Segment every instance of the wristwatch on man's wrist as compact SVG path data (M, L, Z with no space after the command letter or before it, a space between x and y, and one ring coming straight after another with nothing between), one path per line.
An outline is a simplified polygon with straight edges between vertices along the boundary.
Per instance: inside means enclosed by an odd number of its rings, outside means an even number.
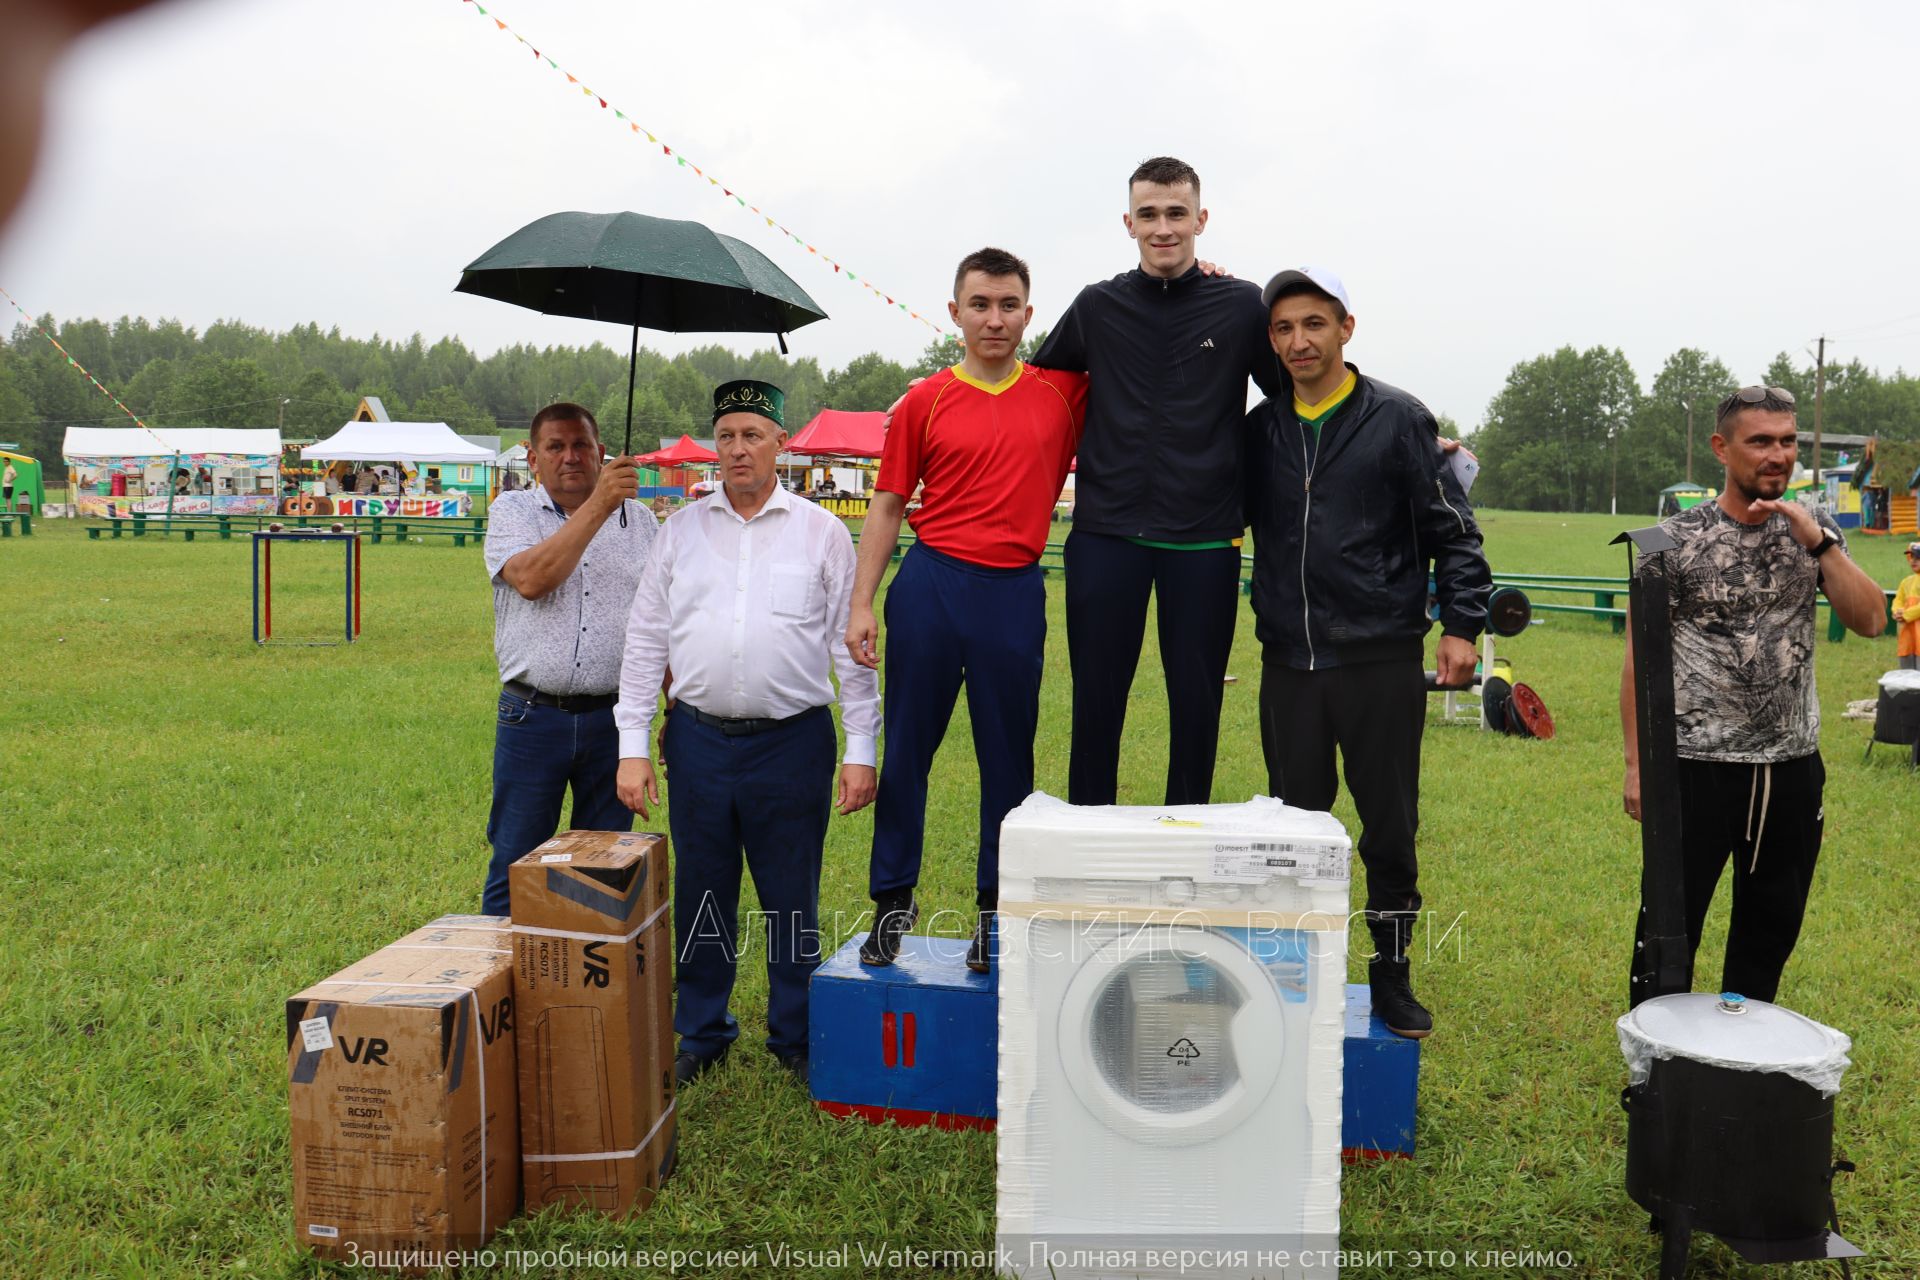
M1822 540L1813 547L1807 549L1810 556L1817 560L1829 549L1839 544L1840 539L1830 531L1825 531Z

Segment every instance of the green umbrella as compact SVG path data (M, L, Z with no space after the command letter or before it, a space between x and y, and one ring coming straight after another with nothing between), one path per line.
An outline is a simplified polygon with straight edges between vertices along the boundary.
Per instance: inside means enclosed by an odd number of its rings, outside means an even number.
M638 331L641 327L672 332L760 332L777 334L785 352L784 334L827 316L797 284L755 248L694 222L656 218L630 212L599 214L564 212L540 218L501 241L466 267L455 290L504 301L549 314L607 321L632 326L625 453L630 452Z

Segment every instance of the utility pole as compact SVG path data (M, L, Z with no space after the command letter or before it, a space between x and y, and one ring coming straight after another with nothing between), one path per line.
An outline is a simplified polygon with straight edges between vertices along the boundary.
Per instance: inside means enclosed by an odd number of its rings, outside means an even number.
M1813 472L1816 492L1820 491L1820 473L1821 469L1824 385L1824 351L1826 340L1823 334L1818 340L1818 351L1816 359L1816 392L1813 460Z
M1690 485L1693 481L1693 408L1695 395L1690 392L1679 401L1687 413L1687 446L1685 479Z

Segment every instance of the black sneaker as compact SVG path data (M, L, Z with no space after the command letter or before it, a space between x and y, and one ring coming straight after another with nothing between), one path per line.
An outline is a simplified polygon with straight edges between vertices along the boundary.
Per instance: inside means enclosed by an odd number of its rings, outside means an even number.
M785 1054L775 1052L773 1056L778 1064L798 1081L803 1088L810 1088L810 1056L804 1050Z
M1410 982L1410 966L1407 961L1376 958L1369 963L1369 988L1373 1015L1381 1019L1390 1031L1405 1038L1420 1039L1430 1035L1435 1024L1432 1015L1412 994Z
M909 889L887 894L876 900L875 923L873 930L859 948L859 959L865 965L879 967L891 965L899 954L901 938L909 932L917 921L918 908Z
M683 1087L692 1083L724 1061L730 1049L724 1048L717 1053L703 1057L690 1051L682 1051L677 1054L674 1063L674 1073L677 1086Z
M994 938L994 928L995 910L983 909L979 913L966 958L966 967L973 972L982 974L991 973Z

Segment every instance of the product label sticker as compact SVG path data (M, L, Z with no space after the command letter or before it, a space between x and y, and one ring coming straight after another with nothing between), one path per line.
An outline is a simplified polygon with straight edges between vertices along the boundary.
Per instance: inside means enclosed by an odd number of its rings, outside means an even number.
M332 1047L334 1043L330 1030L329 1021L324 1017L316 1017L301 1021L298 1025L302 1034L305 1050L312 1052L323 1051Z
M569 863L573 860L571 853L560 853L556 854L543 854L540 859L542 864L557 863Z
M1347 879L1348 860L1341 848L1279 841L1253 841L1245 843L1216 843L1211 858L1212 879L1223 882L1258 883L1277 875L1314 879Z
M316 1224L309 1224L307 1229L310 1236L327 1239L334 1239L339 1237L339 1229L335 1226Z

